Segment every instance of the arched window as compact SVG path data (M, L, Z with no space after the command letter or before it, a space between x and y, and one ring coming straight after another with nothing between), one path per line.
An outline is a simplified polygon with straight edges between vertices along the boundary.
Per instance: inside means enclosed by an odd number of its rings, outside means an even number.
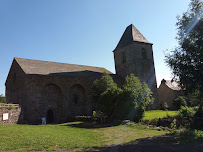
M81 85L77 84L75 85L74 85L70 88L69 97L69 105L71 108L70 110L72 115L76 115L74 116L81 115L86 115L88 110L86 106L86 98L84 86L83 88Z
M81 105L85 103L85 90L81 85L77 84L73 86L72 86L70 90L70 99L71 103L79 105Z
M79 98L78 94L74 94L74 103L77 104L78 104Z

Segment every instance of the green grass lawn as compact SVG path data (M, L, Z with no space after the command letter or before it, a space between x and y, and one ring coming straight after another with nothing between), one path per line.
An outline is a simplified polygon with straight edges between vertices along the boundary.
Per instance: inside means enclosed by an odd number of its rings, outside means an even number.
M57 150L57 151L64 150L78 150L87 149L95 147L101 147L116 144L133 142L136 139L148 137L153 136L165 135L168 131L153 129L146 126L137 124L108 126L95 125L86 123L78 122L72 122L74 123L69 123L58 125L0 125L0 151L35 151L46 150L50 151Z
M151 120L157 118L157 119L160 118L166 117L167 115L171 116L175 116L178 115L178 111L171 111L157 110L149 110L151 111L146 111L144 116L143 120Z

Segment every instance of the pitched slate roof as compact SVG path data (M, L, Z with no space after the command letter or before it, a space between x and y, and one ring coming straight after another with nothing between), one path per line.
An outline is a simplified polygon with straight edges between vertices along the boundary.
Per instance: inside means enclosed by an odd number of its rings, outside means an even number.
M175 81L167 80L163 79L161 82L162 85L163 83L169 87L170 89L175 90L181 90L181 88L177 82Z
M152 43L149 42L138 30L133 24L132 24L128 26L122 36L116 48L117 49L122 47L130 43L135 41L140 42L152 44Z
M38 60L34 60L19 58L14 58L19 65L25 73L25 74L29 74L48 75L59 75L78 76L86 76L101 75L101 73L105 72L105 71L110 74L112 74L113 73L109 71L104 68L90 66L80 65L70 64L53 62L43 61Z

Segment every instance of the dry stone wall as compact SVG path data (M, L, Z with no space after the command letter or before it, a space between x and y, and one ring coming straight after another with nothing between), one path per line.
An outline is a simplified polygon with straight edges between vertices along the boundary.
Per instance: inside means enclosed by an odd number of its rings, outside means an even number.
M19 119L21 115L21 108L19 107L15 107L11 109L9 108L0 108L0 124L14 124L19 123L20 119Z

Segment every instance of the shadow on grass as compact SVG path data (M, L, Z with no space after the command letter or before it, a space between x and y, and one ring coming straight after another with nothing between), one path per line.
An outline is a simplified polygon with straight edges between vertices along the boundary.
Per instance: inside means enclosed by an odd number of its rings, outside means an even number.
M179 140L180 137L178 135L174 135L170 134L169 135L159 136L150 137L138 139L130 142L126 144L120 144L111 146L103 147L95 147L94 150L88 150L85 152L94 152L98 151L105 152L150 152L182 152L180 151L189 152L201 152L203 149L203 142L198 140L199 141L194 141L187 143L180 143Z
M110 123L112 124L108 123L109 124L103 123L88 122L71 122L67 123L61 124L63 126L67 126L79 128L93 129L96 128L105 128L109 127L116 126L120 125L122 123Z

